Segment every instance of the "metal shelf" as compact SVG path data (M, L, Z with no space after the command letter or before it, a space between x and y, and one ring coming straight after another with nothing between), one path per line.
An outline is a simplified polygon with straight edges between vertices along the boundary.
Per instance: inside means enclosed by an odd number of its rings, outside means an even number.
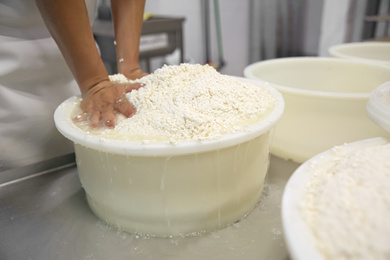
M147 64L147 69L150 73L150 58L166 55L171 53L176 49L180 49L180 62L184 62L183 30L183 24L186 18L159 17L157 16L144 21L143 23L141 35L140 60L145 60ZM109 64L111 71L116 72L117 68L117 63L116 52L114 42L115 38L112 20L96 20L93 24L92 28L95 39L100 49L102 60L107 64ZM142 38L146 36L161 35L163 33L166 39L166 43L153 49L149 49L146 51L142 51Z

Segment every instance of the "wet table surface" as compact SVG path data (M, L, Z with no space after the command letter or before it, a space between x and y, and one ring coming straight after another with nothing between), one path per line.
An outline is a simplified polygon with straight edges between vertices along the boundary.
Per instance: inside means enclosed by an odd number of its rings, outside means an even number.
M286 161L276 157L271 157L270 167L262 197L255 209L247 216L239 222L218 231L186 237L162 238L132 234L120 231L98 219L88 207L84 191L81 186L78 177L73 154L23 168L0 172L0 259L25 259L32 260L61 259L164 259L257 259L288 260L289 256L284 241L281 223L281 201L285 185L288 179L299 165L290 161Z

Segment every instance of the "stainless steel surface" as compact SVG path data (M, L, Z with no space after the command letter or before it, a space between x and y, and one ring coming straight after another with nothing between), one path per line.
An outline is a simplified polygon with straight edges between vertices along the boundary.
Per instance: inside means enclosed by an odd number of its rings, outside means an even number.
M291 174L299 165L275 157L271 158L270 170L262 199L254 210L246 218L235 224L215 232L188 237L170 238L157 238L126 233L109 226L97 218L90 210L86 201L84 192L79 181L73 155L69 155L32 166L0 173L0 259L68 259L225 259L289 259L288 254L284 243L280 210L282 194L286 183Z

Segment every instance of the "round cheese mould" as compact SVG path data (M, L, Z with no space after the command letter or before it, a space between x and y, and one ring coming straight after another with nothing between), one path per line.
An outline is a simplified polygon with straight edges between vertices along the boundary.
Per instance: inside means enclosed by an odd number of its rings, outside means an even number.
M355 43L347 43L331 46L328 51L332 57L354 60L374 64L389 66L390 67L390 42L357 42Z
M313 156L334 146L359 140L387 135L386 131L370 120L366 113L366 105L373 90L380 85L390 80L390 67L344 59L317 57L295 57L293 58L282 58L263 61L252 64L245 68L244 73L245 77L263 82L267 82L283 95L286 107L283 115L274 133L273 141L271 145L271 153L284 159L290 159L301 164Z
M270 86L265 86L276 100L274 110L264 119L249 127L248 131L223 135L219 140L191 141L176 144L131 142L103 139L83 131L74 124L71 115L78 97L69 98L58 107L54 115L56 127L67 138L74 142L78 173L90 207L98 217L124 231L160 236L174 236L220 229L241 219L253 209L261 196L269 162L269 149L272 131L284 112L284 101L280 93ZM262 86L259 82L253 81L253 83Z

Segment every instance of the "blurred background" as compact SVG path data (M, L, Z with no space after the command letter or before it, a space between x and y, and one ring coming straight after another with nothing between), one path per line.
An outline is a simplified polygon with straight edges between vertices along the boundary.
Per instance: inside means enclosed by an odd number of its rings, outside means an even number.
M367 41L388 41L390 0L384 0L239 0L196 0L147 0L145 9L143 33L140 46L141 52L141 66L150 73L164 64L178 64L182 62L197 63L203 64L208 63L217 68L221 73L238 76L242 76L244 68L253 62L280 57L303 56L329 56L327 51L330 46L341 43ZM99 0L94 27L94 34L107 67L111 73L116 73L116 66L113 34L103 28L109 28L109 23L111 19L109 0Z

